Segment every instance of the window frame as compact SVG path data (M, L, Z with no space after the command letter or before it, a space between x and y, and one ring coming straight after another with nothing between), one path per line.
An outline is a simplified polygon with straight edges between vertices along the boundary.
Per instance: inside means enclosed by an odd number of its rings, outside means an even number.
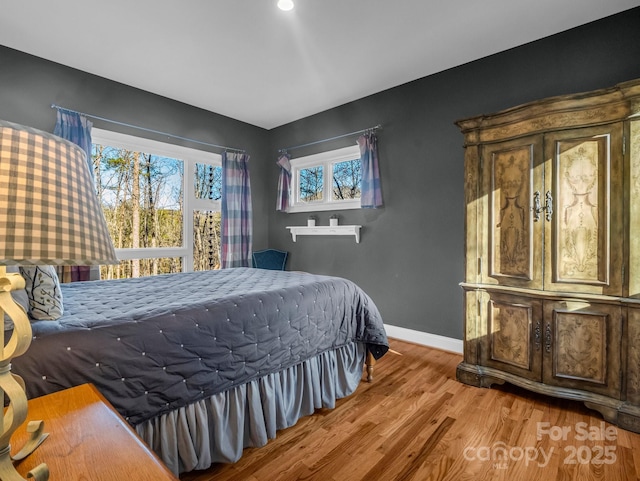
M115 249L117 260L145 259L172 257L181 257L183 273L193 271L194 263L193 245L194 241L193 230L194 224L193 219L195 211L221 211L221 200L197 199L195 191L195 178L196 164L205 164L218 167L222 167L222 155L217 153L177 145L103 129L93 128L91 133L92 143L111 147L120 148L171 158L183 162L183 236L183 245L179 247L137 248L125 248Z
M361 155L360 150L358 145L337 149L318 153L302 157L290 159L291 171L291 197L287 213L307 212L341 210L356 209L361 209L361 198L353 199L333 200L333 178L327 179L327 173L332 173L334 164L346 161L360 159ZM318 201L308 202L303 202L299 200L300 188L300 171L307 168L323 166L323 199Z

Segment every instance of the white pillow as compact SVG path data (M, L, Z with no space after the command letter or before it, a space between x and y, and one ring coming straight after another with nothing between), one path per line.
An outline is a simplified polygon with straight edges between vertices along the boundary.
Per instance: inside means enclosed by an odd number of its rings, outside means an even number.
M28 313L31 318L37 320L55 320L61 317L63 313L63 302L60 284L55 266L35 266L33 267L20 267L20 271L25 280L26 285L25 288L28 299Z

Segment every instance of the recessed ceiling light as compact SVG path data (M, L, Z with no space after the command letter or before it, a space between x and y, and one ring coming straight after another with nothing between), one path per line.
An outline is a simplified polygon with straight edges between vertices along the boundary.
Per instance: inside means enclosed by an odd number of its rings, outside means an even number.
M278 0L277 6L282 10L285 11L289 11L293 9L294 5L293 0Z

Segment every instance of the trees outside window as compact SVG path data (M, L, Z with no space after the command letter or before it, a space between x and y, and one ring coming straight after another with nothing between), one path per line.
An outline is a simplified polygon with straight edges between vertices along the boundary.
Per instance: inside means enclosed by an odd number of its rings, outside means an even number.
M321 201L323 200L324 186L324 170L322 166L316 166L299 170L299 197L300 201L305 203L312 202Z
M333 163L333 200L338 200L359 199L361 194L362 164L359 158L357 159Z
M219 269L220 235L221 155L111 132L94 129L92 158L96 189L118 257L121 261L119 265L101 267L101 278L106 279L136 277L194 270Z

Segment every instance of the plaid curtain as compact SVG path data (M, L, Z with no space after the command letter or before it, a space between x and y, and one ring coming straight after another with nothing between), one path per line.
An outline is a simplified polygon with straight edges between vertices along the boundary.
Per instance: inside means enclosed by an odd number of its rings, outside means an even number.
M359 146L361 155L362 169L361 196L361 208L376 208L383 205L378 161L377 138L375 134L371 133L366 133L358 138L357 142Z
M82 115L76 112L58 110L56 123L53 134L70 141L77 145L85 151L89 170L93 176L92 147L91 132L92 126L92 122Z
M92 150L91 130L92 126L92 122L82 115L76 112L58 110L56 123L53 134L75 143L84 150L91 175L93 175ZM100 280L100 266L58 266L57 269L59 278L61 282L70 282L94 280Z
M224 152L222 156L222 185L221 208L222 235L221 252L221 268L242 267L249 267L252 244L252 214L250 181L248 163L249 157L246 153L232 152Z
M286 153L279 157L277 163L281 168L279 177L277 195L276 210L286 212L289 207L291 172L290 155Z

